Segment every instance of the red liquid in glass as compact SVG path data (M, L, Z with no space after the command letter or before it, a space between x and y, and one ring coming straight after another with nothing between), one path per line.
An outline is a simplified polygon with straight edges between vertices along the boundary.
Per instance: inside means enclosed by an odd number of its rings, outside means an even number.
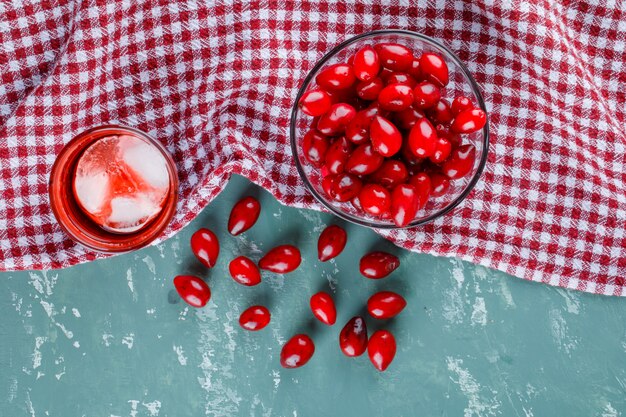
M69 142L55 161L50 178L50 196L51 206L59 224L70 237L91 249L103 252L124 252L147 245L161 234L173 217L177 200L178 179L174 162L163 146L143 132L131 128L116 126L102 126L82 133Z

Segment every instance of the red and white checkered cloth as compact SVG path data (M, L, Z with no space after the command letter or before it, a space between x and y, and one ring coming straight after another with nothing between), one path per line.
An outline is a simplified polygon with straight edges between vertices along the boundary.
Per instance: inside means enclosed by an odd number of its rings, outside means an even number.
M289 114L299 85L317 60L331 47L352 36L372 29L399 28L421 32L447 43L469 67L482 89L491 115L492 143L485 173L470 197L457 210L432 224L412 230L382 233L400 246L437 255L454 256L508 272L519 277L595 293L626 296L626 142L625 129L626 77L626 1L522 1L322 0L318 1L106 0L4 0L0 7L0 270L61 267L98 258L67 238L57 225L49 207L47 184L51 166L60 150L75 134L96 125L118 123L140 128L161 140L173 154L181 174L181 204L168 236L185 226L225 185L230 173L241 173L272 192L282 203L303 207L319 207L306 192L294 166L288 142Z

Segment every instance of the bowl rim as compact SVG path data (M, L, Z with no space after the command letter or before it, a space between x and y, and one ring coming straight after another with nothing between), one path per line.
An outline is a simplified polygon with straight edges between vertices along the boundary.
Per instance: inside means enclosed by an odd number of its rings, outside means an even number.
M406 229L429 223L447 214L456 208L469 194L474 188L481 176L487 161L489 149L489 115L478 84L466 66L451 49L433 38L417 32L400 29L385 29L366 32L352 37L338 44L323 56L307 74L299 89L292 108L290 120L290 143L297 170L305 185L314 198L335 215L347 221L372 228L389 230L398 229ZM296 125L299 109L298 102L311 83L315 74L334 56L348 46L360 40L380 35L401 35L416 38L445 52L462 71L469 83L476 97L479 106L485 113L487 120L485 125L482 129L483 135L483 148L477 170L463 191L450 203L440 210L422 219L415 220L402 228L394 224L380 224L360 218L337 208L326 202L324 197L320 195L310 182L298 157L299 153L296 136Z

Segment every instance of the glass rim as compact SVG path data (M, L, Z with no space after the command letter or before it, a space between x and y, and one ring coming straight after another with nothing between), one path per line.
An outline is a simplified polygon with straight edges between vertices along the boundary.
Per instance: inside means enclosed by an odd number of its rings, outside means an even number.
M455 209L469 194L474 188L481 176L486 164L489 150L489 116L479 86L464 63L459 59L453 51L443 44L436 40L420 33L401 29L387 29L366 32L343 41L334 47L322 57L308 73L299 89L292 108L290 120L290 140L292 152L298 172L308 190L316 200L334 214L343 219L353 223L377 229L406 229L429 223ZM485 113L487 120L485 126L481 129L483 134L482 140L483 146L478 167L476 171L462 192L453 200L443 208L424 218L413 221L407 225L401 227L391 223L379 223L355 216L331 205L326 200L312 185L300 161L296 135L296 127L297 117L300 110L298 104L302 96L307 90L315 74L334 56L348 46L360 40L380 35L401 35L416 38L444 52L447 58L451 58L467 79L480 107Z
M146 246L162 235L173 219L177 206L179 181L177 168L171 155L163 144L147 133L133 127L116 124L108 124L90 128L79 133L66 143L54 161L48 180L48 195L52 213L63 232L75 242L90 250L102 253L119 253L128 252ZM71 210L66 210L71 204L68 199L74 199L67 190L64 179L85 149L93 143L109 134L119 134L120 130L132 135L156 148L165 158L169 176L170 186L168 193L168 199L159 214L140 229L134 232L126 234L119 234L103 230L102 235L116 236L113 241L91 233L86 226L87 221L74 215Z

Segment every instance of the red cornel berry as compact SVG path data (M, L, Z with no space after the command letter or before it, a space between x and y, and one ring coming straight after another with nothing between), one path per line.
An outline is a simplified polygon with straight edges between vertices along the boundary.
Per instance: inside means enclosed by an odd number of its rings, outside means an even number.
M437 138L435 149L433 153L430 157L430 160L435 163L441 163L445 161L449 156L452 150L452 144L447 139L443 138Z
M341 134L345 131L346 127L355 116L356 115L356 111L353 106L345 103L338 103L331 106L331 108L319 118L317 125L318 132L328 136L336 136Z
M269 310L265 306L255 305L257 306L252 306L242 312L239 319L239 323L242 328L251 331L256 331L260 330L264 328L269 324L271 317Z
M326 153L330 145L330 142L328 138L315 130L311 130L304 135L302 147L304 155L310 163L317 167L321 166L325 159Z
M359 267L361 274L367 278L374 279L379 279L384 278L400 266L400 260L395 256L386 252L380 251L376 251L367 254L361 258Z
M332 326L336 321L336 308L333 300L331 296L325 292L318 292L311 297L310 302L310 307L314 315L318 320L327 325Z
M454 116L458 115L462 111L471 109L474 107L472 101L468 97L462 96L457 96L453 101L451 105L451 111Z
M428 82L420 82L413 90L414 104L415 108L423 110L428 109L434 106L439 102L441 95L440 90L437 86L432 83Z
M205 306L211 297L211 292L209 287L206 282L196 276L188 275L181 275L174 278L173 282L177 292L186 303L193 307L199 308Z
M357 196L362 186L362 181L356 176L351 174L343 173L341 174L337 174L333 179L331 185L331 192L335 200L342 202L348 201Z
M366 109L359 111L346 127L345 138L357 145L369 144L369 127L374 116L378 113L378 108L373 109Z
M260 259L259 264L260 268L269 271L282 274L291 272L299 266L301 262L301 255L299 249L291 245L281 245L270 250L265 256Z
M299 105L301 109L305 114L316 117L316 116L320 116L328 111L332 104L330 95L321 89L317 89L313 90L310 90L304 93L299 101Z
M486 123L486 115L484 111L480 109L467 109L469 110L464 110L457 114L450 128L452 132L466 134L475 132L483 128Z
M380 215L388 211L389 211L391 203L391 196L388 190L381 185L375 184L366 184L361 190L359 197L359 201L363 210L368 213L375 215Z
M252 260L244 256L239 256L231 261L229 264L229 272L231 276L236 282L245 286L253 286L259 284L261 281L261 275L259 270Z
M345 169L345 166L352 152L353 146L344 136L335 140L330 146L325 155L325 166L331 174L336 174L342 173Z
M352 86L356 79L352 66L345 64L335 64L320 72L316 77L316 83L325 90L344 90Z
M231 234L235 236L240 234L251 228L255 223L259 216L261 208L259 201L253 197L249 196L243 198L236 203L233 207L230 214L228 224L228 229Z
M430 173L431 185L431 195L434 197L438 197L445 194L448 190L450 186L450 179L445 175L438 173Z
M380 64L378 55L374 49L369 45L360 49L354 56L353 63L352 63L355 76L362 81L368 81L373 79L378 73L380 69Z
M395 224L400 227L403 227L409 224L414 218L420 207L420 202L417 191L414 185L410 184L401 184L395 187L391 195L391 207L390 209L392 218Z
M347 356L354 357L362 355L366 350L368 341L366 324L363 317L357 316L348 321L341 331L339 337L339 343L341 351Z
M395 154L399 151L402 145L402 136L398 129L388 120L380 116L375 116L370 126L370 138L375 151L381 155L387 157L393 156Z
M297 368L303 366L310 360L313 355L315 350L315 346L311 338L305 334L297 334L290 339L283 347L281 351L280 360L281 365L285 368Z
M425 117L424 113L420 110L414 109L416 108L412 106L400 112L393 113L393 120L397 127L402 130L410 130L417 122L421 118Z
M335 175L328 175L323 178L321 185L324 192L329 198L334 199L333 184L334 178L335 180Z
M421 79L422 75L420 71L419 64L419 58L414 58L411 63L407 71L414 79L419 80Z
M392 188L397 185L405 182L408 178L408 172L405 164L397 160L389 159L384 161L380 168L372 174L370 175L369 180L374 183L376 183L388 188Z
M470 144L462 145L455 149L448 159L444 163L442 166L442 172L447 175L451 179L458 179L463 177L470 173L474 165L476 150L474 146Z
M396 353L396 342L392 333L386 330L379 330L374 332L370 338L368 345L368 355L371 362L378 371L385 371L393 360Z
M344 229L336 225L329 225L320 235L317 246L318 250L318 258L321 262L325 262L339 255L345 247L347 240L347 235Z
M192 235L190 242L192 251L199 261L208 268L212 268L216 264L220 247L218 237L210 230L205 228L201 228Z
M402 84L390 84L383 88L378 97L378 101L382 109L390 111L401 111L410 107L413 102L414 96L413 91L410 86Z
M374 150L371 144L362 144L354 150L346 163L345 168L346 171L352 174L359 175L366 175L374 172L384 163L384 157Z
M407 303L403 297L395 292L387 291L381 291L371 296L367 303L367 308L370 315L377 319L388 319L396 316L403 310Z
M421 118L416 123L411 130L408 139L408 147L415 156L421 158L427 158L434 154L437 144L437 136L436 131L432 124L425 118Z
M450 105L447 100L441 98L433 107L428 110L428 116L433 123L438 124L448 124L452 121L454 116L452 113Z
M446 86L448 84L449 78L448 68L446 62L438 55L431 53L426 53L421 56L419 66L422 77L442 87Z
M362 81L357 84L356 88L356 92L359 97L364 100L375 100L384 87L384 82L379 78L377 77L367 81Z
M382 66L394 71L404 71L410 68L413 59L413 55L410 49L403 45L391 43L377 44L374 48L378 54Z
M405 85L413 89L417 83L417 82L412 76L406 73L402 72L392 72L386 79L387 85L396 84L400 84Z
M422 172L415 175L410 178L409 182L415 189L418 202L418 210L422 209L426 204L430 196L431 190L431 181L429 175L424 172Z

